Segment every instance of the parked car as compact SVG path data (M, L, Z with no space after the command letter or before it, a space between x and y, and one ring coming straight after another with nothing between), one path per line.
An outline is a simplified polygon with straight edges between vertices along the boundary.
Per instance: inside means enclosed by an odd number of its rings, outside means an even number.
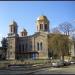
M64 65L63 61L59 60L61 61L52 62L52 67L60 67L64 66Z
M71 64L75 64L75 61L70 61Z
M70 61L64 61L64 66L67 66L71 64Z

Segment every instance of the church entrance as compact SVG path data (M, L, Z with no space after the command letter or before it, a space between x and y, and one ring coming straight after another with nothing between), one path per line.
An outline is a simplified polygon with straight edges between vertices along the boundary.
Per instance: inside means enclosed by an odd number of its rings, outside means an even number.
M33 60L37 58L37 54L39 53L36 52L26 52L22 53L18 53L16 56L16 59L21 60L28 60L32 59Z

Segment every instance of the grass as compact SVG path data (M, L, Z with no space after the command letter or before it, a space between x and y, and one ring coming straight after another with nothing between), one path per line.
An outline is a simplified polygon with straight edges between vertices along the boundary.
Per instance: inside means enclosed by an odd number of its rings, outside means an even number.
M9 61L11 65L12 64L40 64L49 63L51 61L49 60L22 60L24 61L19 60L15 60L13 61Z
M35 65L40 65L50 63L50 60L23 60L25 61L17 60L12 60L14 61L11 60L9 61L0 61L0 68L4 68L9 66L7 65L14 64L19 64L17 65L21 64L26 65L32 64L31 65L37 64Z

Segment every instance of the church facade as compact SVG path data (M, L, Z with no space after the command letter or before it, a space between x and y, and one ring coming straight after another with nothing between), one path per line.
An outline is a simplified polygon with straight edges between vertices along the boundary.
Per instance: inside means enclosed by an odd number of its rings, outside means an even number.
M16 22L14 20L9 26L9 31L7 39L7 45L8 43L6 54L6 59L9 60L14 60L18 59L16 60L21 59L49 59L50 58L49 55L49 35L51 38L51 35L54 35L50 33L49 29L49 25L50 23L46 16L41 16L37 18L36 22L37 32L36 32L32 35L28 36L27 33L26 29L24 29L20 32L20 36L18 33L18 26ZM70 50L71 50L70 53L71 53L71 57L74 57L75 59L75 44L73 43L72 42L72 46Z
M49 28L49 21L46 16L42 16L38 17L36 22L37 32L32 35L28 36L27 33L26 29L24 29L20 32L20 36L18 33L18 26L16 22L14 20L9 26L9 31L7 39L8 41L7 53L6 58L8 60L23 59L48 59L48 42Z

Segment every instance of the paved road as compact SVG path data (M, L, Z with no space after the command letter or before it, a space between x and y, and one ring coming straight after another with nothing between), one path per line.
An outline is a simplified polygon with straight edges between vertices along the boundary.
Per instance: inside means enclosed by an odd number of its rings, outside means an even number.
M71 66L67 66L62 68L51 68L53 67L49 68L45 68L40 70L38 70L32 73L36 75L37 74L75 74L75 65L69 65Z
M46 68L35 70L29 70L27 71L25 67L20 67L16 68L6 69L0 70L0 75L13 75L11 74L16 75L24 75L31 74L29 75L33 74L37 75L38 74L43 74L41 75L46 74L75 74L75 65L69 65L71 66L67 66L62 68L55 68L49 67L51 68Z

